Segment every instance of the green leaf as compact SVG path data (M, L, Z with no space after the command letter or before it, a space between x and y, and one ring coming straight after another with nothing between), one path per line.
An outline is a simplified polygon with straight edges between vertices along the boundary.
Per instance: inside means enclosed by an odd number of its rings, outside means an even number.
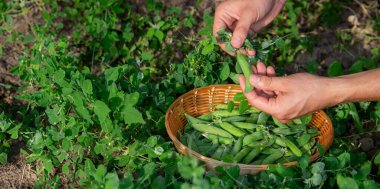
M338 61L335 61L331 63L328 68L328 75L329 77L333 77L343 75L343 67L342 63Z
M284 166L281 164L276 164L275 167L276 170L278 174L279 174L284 177L287 177L292 178L294 175L294 173L292 169L290 168L288 168Z
M317 143L316 146L317 144L317 149L321 156L323 156L325 154L325 150L321 144Z
M145 122L143 118L141 113L135 108L130 106L125 106L123 109L122 113L124 120L125 124L129 125L134 123L138 123L145 124Z
M375 157L374 159L374 163L377 165L380 165L380 150Z
M232 112L235 106L234 102L233 101L229 101L227 107L228 112Z
M304 155L297 160L297 161L299 164L299 165L302 169L306 169L307 168L309 164L310 156L308 155Z
M229 77L230 73L230 69L228 63L225 63L222 68L220 75L221 80L224 81Z
M4 165L7 164L7 154L3 152L1 152L0 155L0 164Z
M225 48L226 46L226 50L231 53L235 52L238 50L236 49L232 46L230 42L227 42Z
M52 108L54 109L47 108L45 111L46 115L47 113L49 123L52 124L57 124L57 123L62 121L65 119L60 115L58 115L62 110L57 107Z
M363 183L363 188L366 189L378 189L380 187L378 183L373 180L364 180Z
M106 180L105 185L105 189L115 189L119 188L119 182L120 182L117 174L115 173L107 173L106 178L105 176Z
M238 102L242 101L246 99L245 95L242 93L236 93L234 97L233 96L233 100Z
M325 164L322 162L317 162L311 165L311 168L312 166L311 172L315 174L320 173L324 171Z
M54 166L53 165L51 160L48 160L44 162L44 168L48 173L49 175L53 169Z
M22 123L18 124L14 127L6 132L8 133L9 134L10 134L12 139L17 139L18 137L19 130L22 124L20 124Z
M98 100L96 100L93 105L94 109L94 112L95 114L98 118L101 123L105 121L108 116L109 116L110 110L107 105L103 102Z
M101 143L96 143L95 147L94 148L94 152L97 154L104 154L106 152L107 148L105 144Z
M354 175L355 179L363 180L362 179L368 178L366 177L370 174L371 170L371 163L368 161L366 161L366 162L362 164L358 171L358 172L355 176Z
M346 152L345 152L341 154L337 157L339 161L340 165L341 168L345 167L348 162L350 162L350 154Z
M313 176L311 178L311 183L315 186L319 186L321 184L322 180L322 175L318 173L317 174L313 174Z
M81 87L83 92L86 94L92 94L93 92L92 82L89 80L83 80L81 83Z
M214 48L214 44L213 43L209 43L211 44L208 44L203 48L201 53L203 54L201 55L207 55L212 52L213 52Z
M35 36L31 35L32 34L28 34L23 37L23 42L24 44L34 42L35 40Z
M244 100L240 102L239 107L239 113L242 114L247 110L250 108L250 107L247 100Z
M153 57L153 56L152 52L148 51L143 51L145 52L142 52L141 56L142 60L144 60L148 61L152 59Z
M164 38L164 33L162 31L158 30L156 30L156 32L154 34L160 42L162 42Z
M62 173L66 174L67 175L70 173L69 166L68 162L67 164L66 162L62 167Z
M340 189L357 189L359 188L356 182L353 178L343 176L340 174L338 174L337 177L337 183Z
M139 99L140 94L137 92L136 92L129 94L125 94L124 99L124 105L129 106L133 106L137 104Z

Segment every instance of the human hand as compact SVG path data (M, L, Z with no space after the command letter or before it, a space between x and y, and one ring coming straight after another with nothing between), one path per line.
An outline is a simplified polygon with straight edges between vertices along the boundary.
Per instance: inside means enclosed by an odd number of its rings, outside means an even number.
M300 73L282 77L275 77L275 73L273 67L267 67L263 64L259 63L256 68L252 68L255 74L251 75L250 80L251 84L256 88L252 91L245 94L249 103L259 109L272 115L284 123L307 114L336 104L335 99L331 98L331 95L324 95L328 94L329 82L328 78L321 77L306 73ZM244 77L239 77L241 88L245 89L245 81Z
M278 14L281 10L286 0L227 0L218 5L216 9L213 27L213 33L217 38L217 32L223 29L227 29L227 28L233 32L231 41L231 45L236 48L240 48L249 32L251 34L260 30L271 22ZM232 56L236 54L227 51L224 44L220 44L221 48ZM254 55L254 51L249 49L248 54L252 56ZM243 55L247 52L242 51Z

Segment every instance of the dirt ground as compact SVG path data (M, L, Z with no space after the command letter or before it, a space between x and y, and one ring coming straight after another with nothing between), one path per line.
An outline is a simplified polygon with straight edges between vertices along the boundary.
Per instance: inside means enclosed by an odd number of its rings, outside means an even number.
M311 54L303 51L296 57L294 64L288 66L286 72L291 73L304 71L305 63L314 60L319 64L317 73L325 76L328 65L335 60L339 60L343 63L345 68L349 68L359 56L367 57L370 56L370 50L375 47L379 47L379 41L364 42L367 36L372 34L365 19L375 15L379 15L379 9L373 9L365 3L360 5L354 3L349 8L356 11L347 11L342 14L342 22L335 29L317 28L313 35L317 35L319 39ZM32 188L37 176L34 170L34 165L26 163L25 156L20 153L19 149L27 147L21 142L15 142L12 146L8 165L0 165L0 188ZM16 90L20 83L19 78L8 71L13 67L17 65L21 50L20 47L13 44L6 44L3 48L3 55L0 59L0 104L7 106L13 106L19 103L15 100ZM370 155L374 155L380 143L380 133L373 133L364 137L354 138L357 141L362 143L361 148ZM38 14L32 12L28 15L14 16L14 25L16 28L16 32L27 33L30 31L29 25ZM334 33L337 30L347 31L354 36L348 48L342 50L337 50L336 44L341 42ZM172 5L189 7L192 5L183 0L169 1ZM197 8L203 10L208 7L215 6L213 2L209 1L202 4ZM1 46L8 35L3 34L0 38ZM137 4L142 1L136 1Z

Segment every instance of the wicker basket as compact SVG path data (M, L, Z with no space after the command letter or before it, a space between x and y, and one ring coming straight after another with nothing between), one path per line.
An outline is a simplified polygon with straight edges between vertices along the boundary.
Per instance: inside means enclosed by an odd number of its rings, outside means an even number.
M240 168L240 174L255 174L268 168L268 165L251 165L235 163L228 163L216 160L202 155L188 148L179 141L178 136L178 130L182 131L187 121L184 115L185 112L193 116L199 116L213 111L213 107L218 104L227 103L232 100L235 94L239 92L242 92L239 85L226 84L224 85L212 85L192 90L179 97L169 108L166 114L165 123L167 132L179 152L185 155L195 156L199 160L204 161L208 170L214 170L215 167L220 166L233 166L238 165ZM329 148L333 140L333 128L330 118L322 111L318 111L313 114L310 126L319 128L320 136L318 136L318 143L322 145L326 151ZM317 151L311 157L310 161L317 159L320 155ZM296 165L298 164L297 161L286 163L283 165L288 166Z

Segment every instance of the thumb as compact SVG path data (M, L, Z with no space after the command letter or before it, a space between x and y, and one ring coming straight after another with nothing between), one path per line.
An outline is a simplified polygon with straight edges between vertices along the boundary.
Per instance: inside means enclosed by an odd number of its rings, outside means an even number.
M281 81L281 78L277 77L273 77L263 76L255 74L254 74L252 75L251 75L249 80L252 85L256 88L258 88L262 90L277 91L281 91L280 89L284 86Z
M246 38L249 31L249 29L253 21L252 18L252 16L249 11L246 11L246 12L242 14L236 26L232 35L231 43L233 47L238 48L240 48Z

